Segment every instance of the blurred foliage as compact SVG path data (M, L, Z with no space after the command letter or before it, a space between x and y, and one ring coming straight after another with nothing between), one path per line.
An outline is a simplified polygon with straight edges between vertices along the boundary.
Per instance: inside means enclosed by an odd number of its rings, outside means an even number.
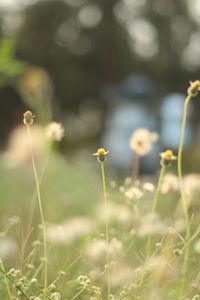
M0 84L1 86L11 80L15 77L19 75L24 71L26 67L26 63L16 59L15 50L15 40L9 37L5 37L1 39L0 44Z
M199 74L200 62L198 58L200 54L198 49L199 37L198 1L180 0L155 0L151 1L143 0L130 1L126 0L75 0L38 0L31 2L27 1L13 2L13 7L8 5L6 10L0 4L0 10L2 43L0 65L0 73L5 86L0 92L0 97L7 100L2 102L2 117L7 130L2 131L2 137L13 125L11 119L15 118L15 125L18 121L15 116L24 109L28 102L15 88L10 86L11 79L22 72L24 65L23 61L27 61L31 65L42 67L47 71L55 89L51 90L52 116L56 119L64 118L66 112L72 111L77 113L84 101L107 104L101 100L106 100L105 91L107 87L120 84L129 74L144 73L156 82L158 94L165 94L169 92L180 92L185 93L189 81L197 78ZM16 41L15 48L12 40ZM196 116L199 110L195 110ZM4 117L7 113L7 121ZM14 39L8 37L13 35ZM195 105L199 105L196 100Z

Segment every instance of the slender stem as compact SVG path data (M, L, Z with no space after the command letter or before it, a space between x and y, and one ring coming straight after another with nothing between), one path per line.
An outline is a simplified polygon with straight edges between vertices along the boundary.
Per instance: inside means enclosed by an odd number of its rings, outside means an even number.
M133 160L132 175L132 177L133 181L137 180L138 174L139 176L140 162L140 158L139 156L135 151L134 154L132 161Z
M166 166L164 163L161 168L157 184L152 204L151 212L154 213L156 211L157 207L158 198L160 191L161 185L163 178L165 172ZM149 233L147 241L147 251L146 249L147 259L150 256L151 250L152 237L151 233Z
M37 172L35 161L32 149L30 146L30 150L32 165L33 171L35 179L36 189L37 194L38 202L40 213L42 224L43 237L44 247L44 285L45 289L47 286L48 278L48 274L47 255L47 245L46 228L46 224L45 222L43 209L42 205L40 189L38 173ZM30 141L31 143L31 137L30 128L27 124L26 126L28 135Z
M70 299L73 300L77 298L86 288L87 287L82 287L84 288L80 289L81 290Z
M187 110L188 104L192 96L193 95L189 94L186 99L184 103L183 114L181 128L180 136L180 140L178 154L178 172L180 191L183 210L186 226L186 233L185 240L186 244L185 248L184 255L183 263L181 272L180 293L180 299L182 298L183 290L185 283L185 278L187 271L188 265L189 249L190 229L190 225L189 216L186 198L183 181L182 166L182 157L184 138L185 128L186 124L187 114Z
M189 221L189 217L186 200L184 189L183 181L182 168L182 158L183 146L185 129L187 114L187 110L188 104L191 98L191 95L189 94L186 99L184 105L182 121L181 129L179 146L178 155L178 171L179 181L181 196L183 210L185 219L187 232L190 231Z
M0 266L0 272L4 274L4 275L13 285L15 284L13 279L8 275L2 266ZM26 292L20 287L16 286L16 287L23 295L26 299L30 300L30 298Z
M106 250L107 268L107 299L109 300L110 298L111 291L110 268L110 263L109 246L109 234L108 217L108 203L106 186L105 173L104 166L104 162L101 162L102 179L104 196L105 217L105 230L106 246Z
M12 297L8 281L8 279L5 274L6 273L2 273L4 274L4 280L7 293L10 300L12 300ZM5 272L4 266L2 261L0 258L0 269L1 267L0 272L1 270L1 269Z

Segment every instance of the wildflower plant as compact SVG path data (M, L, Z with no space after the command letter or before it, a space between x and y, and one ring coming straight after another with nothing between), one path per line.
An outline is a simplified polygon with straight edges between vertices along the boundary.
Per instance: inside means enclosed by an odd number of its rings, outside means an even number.
M102 181L103 187L104 196L105 216L105 232L106 244L106 248L107 272L107 299L110 300L111 290L110 268L110 263L109 244L109 234L108 215L108 203L107 194L106 183L105 174L104 163L106 159L106 155L109 153L103 148L99 148L96 153L92 154L95 156L97 156L97 158L101 166Z
M190 82L190 85L187 91L188 94L185 100L184 104L182 122L180 136L179 148L178 153L178 172L180 189L181 197L182 204L185 221L186 227L186 234L185 239L186 243L184 251L184 259L183 263L181 279L180 288L180 299L181 299L185 283L185 279L187 271L188 264L189 250L189 241L191 233L190 225L190 221L187 204L186 198L183 181L182 166L182 158L183 146L185 129L187 116L187 111L190 100L197 95L200 90L200 80L195 80L197 81Z
M31 156L32 166L34 174L36 186L37 195L40 213L42 224L43 237L44 249L44 286L46 289L48 282L48 271L47 252L47 243L46 226L43 209L41 197L40 187L38 174L37 171L34 156L32 150L31 151ZM31 135L30 126L33 124L34 116L31 111L26 111L23 116L24 116L23 121L27 129L28 138L31 144Z
M177 159L172 150L167 150L161 153L160 154L161 160L160 158L161 169L158 180L154 195L152 205L151 212L154 213L156 212L158 199L161 187L166 168L171 162ZM150 255L151 251L151 235L148 236L147 245L147 257Z
M152 150L153 146L153 145L158 139L158 135L156 132L152 132L150 131L146 128L138 128L133 132L129 142L131 150L135 151L134 152L134 160L133 173L133 177L135 180L137 176L139 171L140 158L146 155Z
M31 159L35 182L41 221L42 241L38 238L37 230L22 232L23 211L18 201L12 202L13 208L16 202L18 204L20 217L6 217L0 218L0 298L4 300L59 300L63 299L76 300L136 300L162 299L195 300L200 299L200 275L199 271L200 235L199 216L200 174L188 174L182 177L182 157L184 130L186 122L187 105L192 97L196 96L200 89L200 81L195 81L190 84L184 110L178 158L171 149L165 150L157 156L160 161L160 170L156 185L152 177L146 176L134 181L129 176L119 184L116 178L110 182L109 199L108 199L105 169L105 162L109 153L103 148L99 148L94 155L97 159L101 171L103 191L103 202L96 204L91 194L95 185L95 178L89 181L82 164L80 169L70 167L61 155L52 156L49 162L54 167L38 174L35 159L35 151L28 145L28 161ZM53 122L46 126L40 127L42 139L46 142L37 147L47 150L44 146L59 142L64 137L64 129L61 123ZM137 153L138 157L145 155L152 149L153 144L157 138L154 133L142 129L133 141L140 148L144 146L143 152ZM35 117L31 111L26 111L24 115L23 122L26 127L25 134L25 141L33 144ZM12 173L8 170L2 178L0 185L7 191L2 198L9 199L8 195L10 191L7 186L11 187ZM178 160L178 176L167 171ZM44 212L43 201L46 194L51 203ZM24 179L24 168L22 174L23 187L27 185L26 199L29 194L29 186ZM46 175L43 184L43 198L40 191L41 176ZM56 181L56 192L49 193L49 187ZM81 192L79 197L73 195L78 186ZM83 198L91 199L92 205L87 205ZM4 188L4 179L8 175L8 185ZM188 212L189 208L195 212L191 218ZM29 223L34 225L34 218L28 218ZM19 191L18 185L13 185L13 190ZM105 225L105 233L102 234L102 224ZM176 200L181 191L181 201ZM45 154L43 158L47 159L47 152L40 152ZM180 203L183 208L183 213L179 209ZM48 214L48 226L45 222ZM47 259L47 244L48 246L48 262ZM92 173L89 168L87 174Z

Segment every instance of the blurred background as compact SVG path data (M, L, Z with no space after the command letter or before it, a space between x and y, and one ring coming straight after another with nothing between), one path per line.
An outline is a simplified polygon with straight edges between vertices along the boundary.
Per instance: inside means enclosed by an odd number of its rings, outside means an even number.
M62 121L66 129L66 136L60 147L63 152L79 161L79 157L91 161L91 155L99 146L103 146L110 151L109 163L113 170L129 172L132 155L129 145L129 140L132 133L137 127L145 127L160 134L160 138L150 153L141 162L140 171L144 173L154 172L159 166L158 153L165 148L170 148L176 151L178 146L181 119L184 99L190 81L200 78L200 0L61 0L0 0L0 97L1 101L0 118L0 143L3 150L8 148L13 131L21 124L22 114L26 109L32 109L37 116L37 124L46 124L51 120ZM195 98L190 108L186 132L185 145L190 153L185 159L186 167L198 171L199 135L199 112L200 102Z
M159 153L166 149L171 149L177 154L184 101L190 81L200 79L200 0L0 0L0 174L0 256L8 267L24 268L27 256L32 250L31 242L40 239L42 233L37 226L41 222L37 201L30 151L33 151L37 167L45 218L49 229L48 242L49 256L52 281L55 270L64 269L64 257L69 265L87 250L92 238L100 251L101 259L94 255L94 262L84 256L81 263L71 269L68 280L97 268L97 275L104 266L104 249L102 245L105 212L102 206L102 183L100 166L93 154L100 146L109 151L105 165L107 184L110 204L111 239L122 236L122 246L130 251L126 265L127 274L121 282L127 284L140 260L135 264L135 255L130 250L137 245L139 254L149 233L149 224L155 220L155 233L161 232L173 224L177 231L184 232L184 226L178 202L179 198L176 161L169 167L164 182L162 197L159 202L161 214L152 219L149 213L153 196L154 184L157 180L160 168L160 160ZM200 94L190 102L184 142L183 165L184 184L189 196L189 207L193 221L199 224L200 164ZM137 128L147 128L151 133L152 150L148 148L144 156L138 157L130 146L130 138ZM61 142L52 142L51 149L46 138L46 126L52 121L61 122L65 128L65 135ZM23 113L30 109L35 115L34 123L31 127L31 144L23 122ZM166 299L169 295L163 287L163 279L167 273L158 260L155 269L163 269L163 275L159 275L158 288L164 294L158 299ZM121 265L114 273L118 276L123 274ZM199 263L192 259L191 263L195 270ZM114 240L114 248L121 249L121 245ZM148 193L143 187L143 181L147 181ZM75 293L66 291L69 300ZM171 290L171 284L167 280L166 288ZM140 182L136 180L137 172L141 175ZM123 262L125 256L120 254L119 260ZM169 280L177 284L174 275ZM38 262L42 254L40 246ZM137 240L137 231L142 237ZM134 268L128 262L133 262ZM120 284L116 281L117 289ZM150 298L155 299L155 294Z

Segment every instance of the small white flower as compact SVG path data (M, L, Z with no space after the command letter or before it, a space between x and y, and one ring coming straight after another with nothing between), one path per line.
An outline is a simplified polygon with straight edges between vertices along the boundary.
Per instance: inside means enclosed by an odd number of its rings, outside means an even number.
M139 156L144 156L150 152L153 146L153 142L154 144L158 139L158 134L154 132L150 132L148 129L144 128L140 128L135 131L134 131L130 140L130 145L131 149L135 151Z
M147 182L143 184L143 190L146 192L152 192L150 193L154 192L155 188L153 184L148 182Z
M59 141L61 141L64 136L64 128L62 124L57 122L53 122L49 124L46 129L46 133L48 138L52 140Z

